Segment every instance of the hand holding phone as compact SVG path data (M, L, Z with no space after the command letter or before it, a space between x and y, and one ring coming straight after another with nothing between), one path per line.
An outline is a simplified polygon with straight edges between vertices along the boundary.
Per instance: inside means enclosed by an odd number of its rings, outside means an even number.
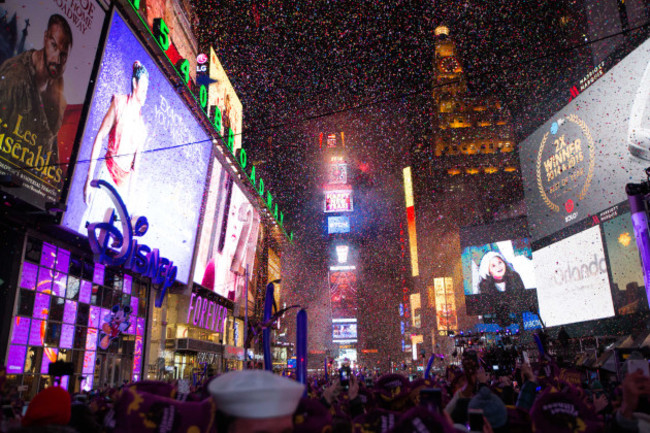
M484 424L483 409L468 409L468 422L469 432L474 433L483 433Z

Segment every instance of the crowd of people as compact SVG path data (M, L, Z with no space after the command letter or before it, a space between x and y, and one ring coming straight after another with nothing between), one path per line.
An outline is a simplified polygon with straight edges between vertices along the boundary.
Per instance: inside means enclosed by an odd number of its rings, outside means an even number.
M61 432L72 433L109 432L166 433L232 432L271 433L300 432L403 432L434 433L473 432L493 433L546 432L554 433L585 432L650 432L650 381L646 360L639 355L635 363L621 364L621 381L589 379L583 376L562 374L566 369L551 357L545 355L533 362L520 358L510 369L502 368L498 373L487 366L482 352L466 349L459 357L460 365L449 365L444 373L416 378L393 372L381 375L363 370L335 370L307 379L305 385L289 377L258 369L232 371L187 387L178 382L146 381L125 384L119 388L72 395L61 387L51 386L39 392L23 410L25 404L4 373L0 373L0 388L3 400L1 432Z

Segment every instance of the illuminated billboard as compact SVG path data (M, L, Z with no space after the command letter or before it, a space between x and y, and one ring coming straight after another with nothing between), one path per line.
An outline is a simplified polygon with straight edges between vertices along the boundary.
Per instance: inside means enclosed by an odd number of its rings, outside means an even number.
M331 185L347 184L348 178L348 165L344 163L332 163L328 164L327 177L327 183Z
M118 191L131 215L146 215L149 221L147 240L178 267L177 280L187 284L191 265L201 204L212 147L211 141L199 125L174 88L157 68L156 64L122 18L114 12L106 41L97 81L68 195L67 206L62 225L86 237L86 222L103 221L106 210L113 207L109 196L89 186L92 179L103 179Z
M332 336L334 343L338 340L357 340L357 325L356 321L353 323L333 323L333 332Z
M210 46L209 77L214 82L209 85L208 99L210 120L214 118L213 113L218 108L222 118L220 134L222 136L228 132L228 128L231 128L234 134L234 151L242 147L243 107L227 75L218 58L214 49Z
M70 160L84 104L88 93L91 74L106 13L95 0L88 0L80 2L42 1L34 4L33 0L2 2L0 9L3 24L0 34L0 127L0 175L11 176L11 183L17 186L5 191L44 210L47 203L55 203L60 200L63 186L68 176Z
M458 326L457 321L457 316L455 300L455 296L453 288L453 279L449 277L443 278L434 278L434 286L429 288L429 291L433 290L433 295L435 306L437 326L437 331L448 331L457 330ZM431 292L429 296L431 301Z
M325 212L352 212L353 208L352 191L349 190L345 191L325 191Z
M409 166L403 169L405 200L407 215L407 226L409 242L411 265L411 273L413 277L419 276L419 267L417 251L417 240L413 191L411 166Z
M533 255L537 279L540 283L537 290L538 294L540 316L544 324L548 327L604 318L614 316L615 312L608 277L608 271L603 248L602 238L599 226L595 226L536 251Z
M243 296L245 288L245 274L247 266L249 273L249 281L252 277L261 219L257 211L244 195L238 185L233 182L225 172L219 168L212 174L223 182L213 183L217 189L216 196L210 203L210 208L206 208L206 212L199 249L201 253L197 260L194 281L230 300L237 301ZM248 299L252 299L252 290L249 290ZM216 187L217 183L225 187Z
M334 267L330 268L329 277L330 300L332 313L332 318L354 318L357 314L357 281L356 270L354 266L346 266L339 270Z
M75 363L75 375L82 375L81 389L92 390L96 361L100 355L110 351L121 359L122 377L129 377L135 381L141 379L142 350L148 301L146 287L135 281L129 276L106 271L102 265L83 263L71 256L70 251L48 243L30 240L31 250L41 254L29 257L22 265L17 293L18 301L16 314L11 321L10 341L6 362L7 374L48 374L48 364L61 360L67 360L73 349L79 356L79 363ZM133 348L129 353L117 354L118 348L129 346Z
M573 100L518 146L523 175L525 196L531 238L534 242L553 234L581 220L588 218L613 205L627 200L625 189L626 183L645 179L644 169L649 166L650 152L650 106L648 102L648 90L650 86L650 41L646 41Z
M531 245L527 237L527 228L525 219L506 220L487 225L466 227L461 229L461 260L466 309L468 315L497 314L503 319L508 315L536 309L536 282Z
M328 216L327 218L328 230L328 234L334 234L338 233L342 234L350 232L350 221L349 217L345 216Z

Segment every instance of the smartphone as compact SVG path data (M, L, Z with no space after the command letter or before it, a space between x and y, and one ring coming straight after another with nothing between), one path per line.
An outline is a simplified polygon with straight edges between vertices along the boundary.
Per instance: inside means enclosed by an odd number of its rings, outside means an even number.
M341 385L345 390L349 389L351 371L349 367L342 367L339 371L339 381Z
M442 393L441 389L437 388L424 388L420 390L420 405L424 407L432 409L437 412L439 412L442 406Z
M470 432L482 433L484 425L483 410L479 409L468 409L468 423Z
M644 359L640 360L634 359L628 359L626 362L627 370L628 374L635 372L638 370L642 371L644 376L650 377L650 370L649 366L648 361Z
M492 367L493 371L499 371L499 365L493 365Z

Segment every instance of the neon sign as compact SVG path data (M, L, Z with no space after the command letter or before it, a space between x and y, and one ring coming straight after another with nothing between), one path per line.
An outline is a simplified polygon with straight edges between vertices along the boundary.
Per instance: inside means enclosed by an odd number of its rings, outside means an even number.
M227 308L213 301L192 292L187 312L186 323L216 332L223 332L227 316Z
M108 193L116 209L107 212L106 221L93 223L87 226L89 244L94 255L95 262L105 265L114 266L122 266L146 277L151 278L152 284L161 286L159 295L155 301L155 307L161 307L167 290L175 281L178 270L169 259L160 256L159 249L152 249L146 245L139 244L135 237L141 237L145 235L148 229L148 222L145 216L133 217L134 225L129 215L123 200L113 186L103 180L93 180L90 185L96 188L103 189ZM116 218L116 210L121 224L121 230L115 226Z
M250 173L246 173L247 163L247 156L245 148L235 149L235 134L230 126L222 137L220 132L222 128L222 114L217 104L211 119L209 112L209 106L208 87L205 83L201 83L198 88L198 95L190 88L189 63L188 59L180 59L174 64L167 51L174 45L171 44L170 29L162 18L155 18L153 22L152 34L155 41L173 65L177 73L184 81L190 92L201 108L219 138L224 142L227 149L237 162L249 181L257 192L284 234L293 242L293 232L287 233L283 223L284 215L278 208L278 203L274 203L272 194L265 190L264 180L257 175L255 166L251 164ZM143 23L147 26L146 22L140 13L142 0L127 0Z

